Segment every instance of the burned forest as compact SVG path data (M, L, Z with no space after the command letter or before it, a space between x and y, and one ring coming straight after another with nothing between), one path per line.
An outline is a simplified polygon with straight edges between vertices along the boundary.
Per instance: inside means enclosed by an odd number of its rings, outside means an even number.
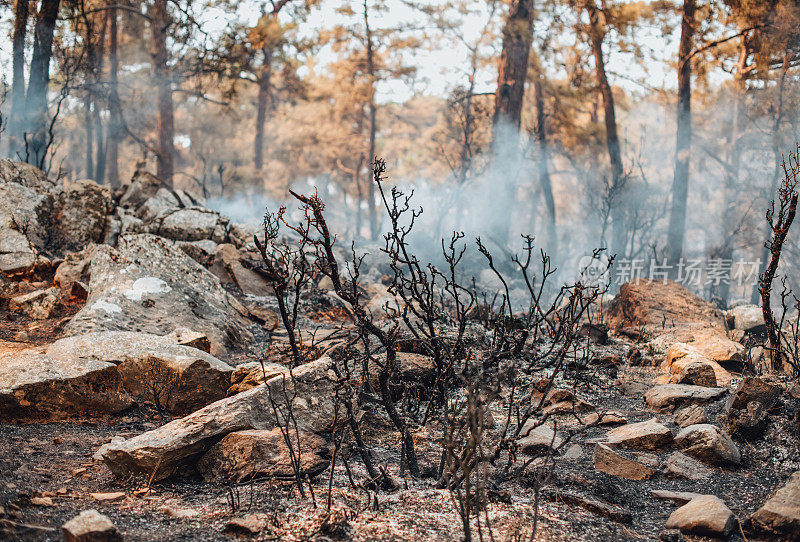
M193 0L0 0L0 540L70 542L253 541L800 541L800 226L796 217L800 176L800 2L795 0Z

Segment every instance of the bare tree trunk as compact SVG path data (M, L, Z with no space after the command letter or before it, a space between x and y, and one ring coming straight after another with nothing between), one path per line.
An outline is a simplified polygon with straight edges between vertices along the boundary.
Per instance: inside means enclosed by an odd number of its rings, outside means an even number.
M492 226L500 243L508 243L513 205L516 198L516 178L520 156L519 150L521 117L530 50L533 38L534 17L533 0L511 0L508 17L503 30L502 50L498 63L498 79L492 128L493 174L495 183L500 184L497 188L500 205L504 212L498 213Z
M26 105L28 120L26 128L30 135L27 146L26 161L41 168L44 164L49 143L48 138L48 113L47 94L49 83L49 70L52 53L52 44L56 21L60 5L60 0L42 0L36 22L33 49L26 100Z
M25 128L26 118L24 69L25 60L24 55L26 29L29 16L29 0L17 0L15 6L15 15L12 42L12 81L11 104L9 123L9 158L18 159L23 149L23 132Z
M695 0L684 0L680 43L679 47L678 92L676 147L671 210L668 237L668 253L669 261L674 267L683 255L687 207L692 129L691 98L691 79L692 71L690 55L692 50L695 19Z
M549 168L549 154L544 100L543 75L539 69L534 80L534 93L536 109L536 121L535 130L538 152L538 162L537 167L540 186L542 190L547 210L547 238L546 245L548 253L558 255L558 241L556 225L556 211Z
M271 74L272 52L267 46L263 48L264 63L258 81L256 129L254 144L254 165L255 169L260 171L263 166L264 140L265 123L267 111L270 103L271 83Z
M157 126L158 137L157 176L170 189L173 185L174 163L175 154L174 143L174 117L171 74L167 64L168 54L166 42L167 32L170 22L167 6L167 0L154 0L150 15L151 19L153 70L157 92L158 119Z
M108 182L114 188L120 186L118 163L118 151L122 125L120 104L118 90L118 73L119 67L117 46L118 42L117 11L115 7L108 10L109 22L109 93L109 117L107 155Z
M377 107L375 101L375 94L376 78L374 52L372 32L369 20L369 16L367 0L364 0L363 4L366 42L367 71L370 83L368 108L369 112L369 117L368 166L372 169L376 154L376 138L377 126L376 117ZM371 175L366 175L369 180L367 193L370 228L370 236L372 240L377 240L379 233L379 226L377 218L377 205L375 199L375 188L374 183L371 179Z
M621 155L621 148L616 121L615 106L612 89L608 80L602 48L605 31L599 18L600 12L593 0L589 0L584 4L589 16L588 33L593 56L595 61L595 72L597 83L602 99L606 137L612 177L609 197L610 213L612 221L613 232L611 248L613 253L624 257L626 230L625 215L621 200L624 180L623 167Z

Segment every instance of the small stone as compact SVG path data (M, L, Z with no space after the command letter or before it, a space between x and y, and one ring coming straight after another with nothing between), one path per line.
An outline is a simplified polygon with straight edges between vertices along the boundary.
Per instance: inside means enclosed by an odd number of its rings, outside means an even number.
M591 425L608 426L623 425L627 423L627 418L621 413L617 411L608 411L604 412L593 412L587 415L581 420L584 425Z
M709 536L728 536L735 526L735 519L733 514L723 501L712 495L704 495L695 498L672 513L665 524L668 529L679 529L682 533Z
M643 480L648 478L655 474L654 470L642 464L624 457L605 445L599 443L595 445L594 454L594 465L596 470L617 476L632 480Z
M590 512L612 520L619 523L627 524L632 522L632 517L630 511L620 506L604 502L570 493L558 493L557 498L566 504L579 506Z
M675 438L675 444L685 453L703 461L714 464L739 464L741 458L739 450L728 435L722 430L711 424L696 424L682 429Z
M672 432L665 426L660 423L656 417L646 421L629 424L615 428L607 433L608 443L612 445L622 445L627 447L648 450L657 450L667 446L672 442L673 438Z
M123 538L109 518L95 510L85 510L75 517L65 523L62 527L62 531L66 542L121 542Z
M706 479L713 474L713 470L708 467L699 461L678 451L671 453L665 463L664 470L665 474L681 478L692 480L699 480Z
M51 497L46 497L32 497L30 500L31 505L44 507L53 506L53 501Z
M741 438L748 441L756 440L762 437L766 431L769 423L767 413L762 403L751 401L744 410L730 409L725 417L727 428L731 435Z
M87 469L83 467L78 468L72 470L72 476L76 477L86 473Z
M106 493L91 493L90 496L93 499L99 502L105 502L105 503L121 501L125 499L125 492L108 492Z

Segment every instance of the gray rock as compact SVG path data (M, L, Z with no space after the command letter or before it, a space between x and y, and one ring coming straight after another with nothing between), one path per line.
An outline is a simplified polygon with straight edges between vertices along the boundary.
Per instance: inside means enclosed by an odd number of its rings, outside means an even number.
M666 475L692 480L700 480L709 478L714 471L699 461L683 453L676 451L669 455L664 465L664 471Z
M125 234L120 237L118 249L100 245L93 251L91 259L91 280L86 304L64 328L67 335L101 331L137 331L163 336L179 328L186 328L206 334L211 343L211 353L217 357L227 357L228 349L245 345L254 339L249 330L250 322L246 318L246 311L237 300L225 291L214 276L167 240L149 234Z
M705 408L699 405L689 405L675 412L674 417L675 423L682 428L691 425L706 423L709 422Z
M198 208L179 208L166 211L152 218L149 227L149 232L177 241L188 241L211 240L217 243L224 243L228 237L228 220L214 211Z
M517 444L524 453L531 455L537 455L558 454L558 450L563 444L563 439L557 435L551 427L547 425L538 425L532 420L528 420L520 431L520 438L517 440Z
M764 321L762 307L755 305L740 305L727 311L726 316L729 325L732 329L741 330L749 333L758 334L766 334L766 326Z

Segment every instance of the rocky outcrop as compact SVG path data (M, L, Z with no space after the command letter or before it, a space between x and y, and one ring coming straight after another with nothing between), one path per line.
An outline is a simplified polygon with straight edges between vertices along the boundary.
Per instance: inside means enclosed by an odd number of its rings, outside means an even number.
M115 364L98 360L89 360L50 358L42 348L21 349L0 343L0 420L56 416L74 413L116 413L132 405L132 399L123 389L121 376Z
M211 404L183 418L175 420L161 427L124 441L104 446L98 453L116 476L147 475L159 480L169 477L183 465L196 459L224 436L235 431L251 429L273 429L285 419L287 399L299 430L311 433L323 433L331 430L335 419L334 406L334 388L338 379L332 369L333 361L329 358L323 358L293 369L293 376L280 375L255 388ZM273 404L279 409L277 419Z
M655 337L667 327L695 323L710 324L724 331L724 320L722 315L714 306L700 298L681 285L673 281L637 280L624 284L612 302L608 313L610 325L618 330L631 330L638 328L643 331L646 337Z
M256 478L293 478L296 474L294 464L301 477L316 476L328 468L330 452L324 439L312 433L289 431L288 436L292 446L288 446L281 427L270 430L247 430L230 433L207 451L198 462L198 468L205 478L235 482L240 482Z
M159 407L175 413L187 413L225 397L233 368L207 353L192 347L176 344L174 335L162 337L145 333L112 331L90 333L58 340L47 349L47 354L51 359L74 364L99 362L112 363L118 367L125 389L139 399L154 402Z
M65 333L69 335L100 331L136 331L160 335L165 335L179 328L187 328L206 334L211 344L211 353L218 357L225 357L230 349L248 344L252 339L244 307L222 288L214 276L180 250L170 241L149 234L126 234L121 236L116 249L104 245L96 247L91 256L91 275L87 303L65 327Z

